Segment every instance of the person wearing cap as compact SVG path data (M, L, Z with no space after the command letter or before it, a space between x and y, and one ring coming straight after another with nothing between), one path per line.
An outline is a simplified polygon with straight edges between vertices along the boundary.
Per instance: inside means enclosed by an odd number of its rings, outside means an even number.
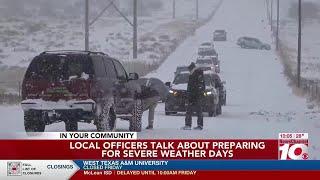
M141 86L142 94L141 92L142 105L143 111L149 111L148 114L148 125L145 129L153 129L154 121L155 108L156 108L159 101L161 100L165 100L169 92L168 88L165 85L162 81L156 78L141 78L137 80L137 83Z
M189 66L188 68L190 72L189 81L188 80L187 91L187 98L188 102L186 115L185 120L185 126L181 128L184 130L191 130L192 122L192 116L193 112L196 112L197 116L197 125L194 129L198 130L202 130L203 128L203 121L202 106L202 102L204 95L205 89L205 85L204 74L201 68L195 66L195 63L192 62Z

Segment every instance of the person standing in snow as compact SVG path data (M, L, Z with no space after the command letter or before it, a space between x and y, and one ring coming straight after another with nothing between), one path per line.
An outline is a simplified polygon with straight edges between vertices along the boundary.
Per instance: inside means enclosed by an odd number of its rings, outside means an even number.
M187 98L188 102L186 115L185 120L185 126L181 128L184 130L191 130L192 122L192 116L193 112L197 112L197 125L194 129L198 130L202 130L203 128L203 122L202 105L202 101L204 96L205 88L205 83L203 71L195 66L195 63L192 62L189 66L188 68L190 72L190 74L187 89Z
M162 81L156 78L141 78L137 80L137 82L141 87L142 91L141 95L143 111L149 111L148 118L148 125L145 129L153 129L155 108L160 100L165 100L166 97L168 93L168 89Z

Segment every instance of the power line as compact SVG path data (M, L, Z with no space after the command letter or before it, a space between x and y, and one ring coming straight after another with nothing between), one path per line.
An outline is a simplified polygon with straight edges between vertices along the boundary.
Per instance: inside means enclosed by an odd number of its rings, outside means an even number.
M95 21L99 19L109 7L113 5L113 1L111 1L97 16L89 23L89 27L90 26L95 23Z
M88 51L89 51L89 27L95 23L104 13L109 7L113 6L114 8L127 22L129 24L133 27L133 58L136 59L137 57L137 14L137 0L133 0L133 22L130 21L119 9L114 3L114 0L113 0L89 23L89 0L85 0L85 50Z
M113 2L111 2L112 5L115 9L120 15L121 16L132 26L134 26L132 22L125 16Z

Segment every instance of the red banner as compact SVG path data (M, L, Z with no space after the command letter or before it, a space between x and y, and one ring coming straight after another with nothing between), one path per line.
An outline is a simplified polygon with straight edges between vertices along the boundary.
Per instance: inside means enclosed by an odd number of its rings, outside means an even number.
M42 159L55 160L94 159L257 159L261 160L272 159L278 159L278 140L140 140L120 141L98 140L0 140L0 159L6 160L13 159L19 159L23 160L30 159L38 160Z
M108 171L108 174L102 171L94 171L98 174L94 175L85 175L84 171L79 171L73 175L71 179L82 179L90 177L90 179L105 179L109 177L119 179L137 179L141 180L145 179L150 180L150 178L160 178L165 177L167 180L172 179L193 179L197 180L202 178L211 179L214 177L214 179L246 179L250 176L250 179L290 179L313 179L320 176L320 171L196 171L196 174L185 175L179 174L181 175L170 175L170 172L161 172L164 174L159 176L158 172L151 173L148 175L140 173L139 175L133 175L125 174L120 171Z

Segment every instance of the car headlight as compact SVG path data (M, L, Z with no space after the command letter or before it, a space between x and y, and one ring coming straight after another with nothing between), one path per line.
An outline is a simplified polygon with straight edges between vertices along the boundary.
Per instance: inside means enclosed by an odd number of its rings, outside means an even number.
M173 90L169 90L169 93L174 95L175 96L179 95L178 94L178 92Z
M204 96L206 96L212 95L212 92L210 91L206 92L205 91Z

